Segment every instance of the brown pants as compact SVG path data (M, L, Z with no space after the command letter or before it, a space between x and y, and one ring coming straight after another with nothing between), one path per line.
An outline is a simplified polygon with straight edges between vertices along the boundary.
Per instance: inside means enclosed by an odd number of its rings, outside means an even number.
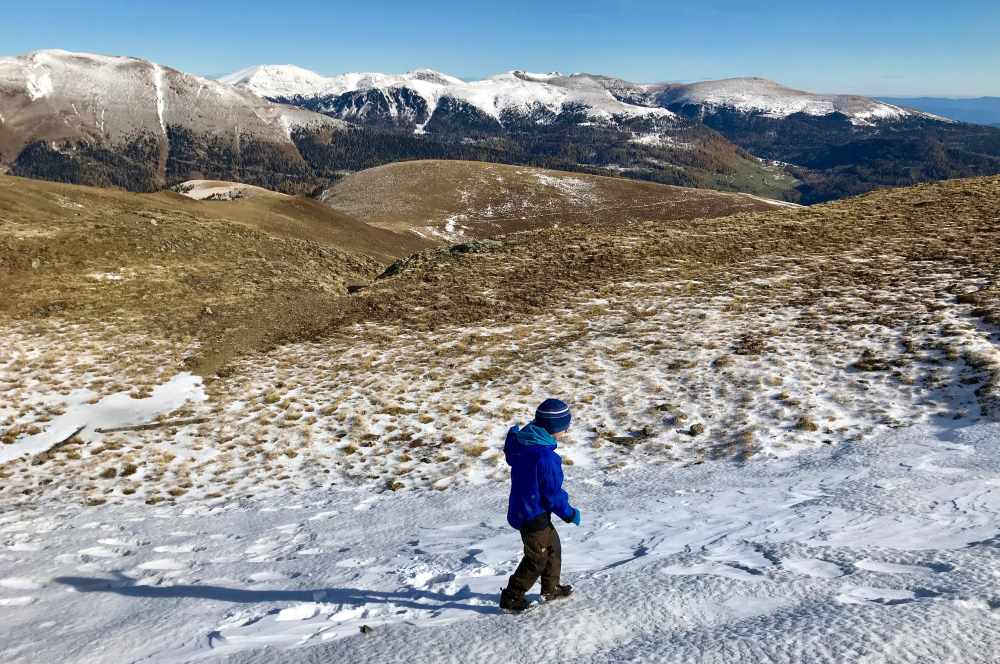
M555 589L559 585L561 568L561 543L556 529L550 523L545 529L529 533L521 532L524 549L524 557L509 580L508 589L522 595L530 589L541 576L542 593Z

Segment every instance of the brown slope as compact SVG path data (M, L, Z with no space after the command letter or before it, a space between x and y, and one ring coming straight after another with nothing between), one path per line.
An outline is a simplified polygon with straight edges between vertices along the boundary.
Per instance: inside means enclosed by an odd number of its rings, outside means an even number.
M53 317L90 322L105 321L154 335L175 338L194 337L221 362L232 353L268 345L299 329L317 304L345 295L349 283L370 281L392 258L426 247L428 243L359 222L308 199L263 197L229 202L196 201L168 191L148 195L0 176L0 318L25 319ZM225 331L225 343L216 342Z
M417 329L490 320L510 320L547 311L561 297L600 292L620 281L637 278L651 270L667 268L674 279L689 278L691 289L707 289L750 261L765 256L791 261L814 256L829 258L829 265L815 275L818 299L827 274L856 269L845 256L867 255L877 267L878 257L888 253L911 258L919 273L919 261L934 261L944 268L996 275L1000 269L1000 257L995 250L1000 238L1000 178L989 177L880 190L852 199L803 208L738 214L716 219L642 222L614 225L586 224L571 228L563 226L513 234L496 243L483 243L477 251L431 250L396 262L373 287L342 307L328 325L329 330L363 320L390 322ZM997 290L985 288L982 297L994 302ZM990 315L1000 321L1000 305Z
M635 180L480 162L428 160L393 163L352 174L326 191L322 197L328 206L367 222L397 231L455 241L491 237L509 232L584 222L616 224L623 221L664 220L719 217L740 212L773 209L784 204L741 194L672 186Z

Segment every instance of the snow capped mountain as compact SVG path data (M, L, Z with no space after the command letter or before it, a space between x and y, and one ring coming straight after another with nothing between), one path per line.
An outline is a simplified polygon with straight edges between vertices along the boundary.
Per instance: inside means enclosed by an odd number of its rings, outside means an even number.
M659 97L660 104L670 107L688 105L700 106L706 114L711 114L726 109L773 118L783 118L796 113L802 113L813 116L822 116L838 113L845 115L856 125L869 125L882 121L892 121L912 117L934 117L920 112L881 102L866 97L851 95L821 95L789 88L764 78L734 78L729 79L668 86Z
M231 135L236 127L263 140L290 143L289 133L293 127L304 125L330 125L335 121L302 110L273 104L245 91L136 58L106 56L46 49L21 56L0 58L0 145L9 149L39 139L85 138L118 141L145 132L163 138L171 125L218 135Z
M309 70L293 65L262 65L247 68L230 74L219 79L219 82L241 88L263 97L272 96L292 96L296 94L317 94L326 85L327 79Z
M357 119L361 115L378 110L393 117L416 117L416 128L419 132L445 99L447 108L466 106L487 117L502 122L504 114L533 115L557 115L568 108L581 109L595 120L610 120L617 117L649 116L662 119L673 119L673 114L666 109L635 103L646 91L644 87L610 78L579 74L565 76L559 73L537 74L514 70L477 81L465 81L430 69L419 69L400 75L373 73L350 73L327 77L290 65L264 65L249 68L221 78L222 82L272 100L287 102L313 100L312 109L346 119ZM346 104L345 97L356 101Z
M287 186L276 179L299 181L306 167L291 137L296 128L316 129L344 127L339 121L304 109L272 103L246 90L188 74L146 60L44 49L21 56L0 58L0 164L22 175L152 191L171 181L207 177L230 180L246 177L261 185Z

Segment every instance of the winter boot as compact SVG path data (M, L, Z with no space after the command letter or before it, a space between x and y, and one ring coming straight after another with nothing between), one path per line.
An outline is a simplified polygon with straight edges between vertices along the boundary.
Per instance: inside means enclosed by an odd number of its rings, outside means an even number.
M571 585L565 584L567 585L558 585L552 588L542 590L542 596L546 601L550 601L565 598L572 594L573 590Z
M500 598L500 608L506 610L517 613L521 612L527 609L529 604L523 594L520 594L508 588L502 588Z

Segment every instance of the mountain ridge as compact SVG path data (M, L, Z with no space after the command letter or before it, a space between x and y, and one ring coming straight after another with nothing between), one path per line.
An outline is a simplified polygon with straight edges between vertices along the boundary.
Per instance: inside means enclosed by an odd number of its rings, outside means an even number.
M266 98L311 97L329 97L362 90L414 87L430 104L445 96L471 101L483 110L491 109L479 92L492 86L502 91L505 84L514 79L537 86L535 102L551 108L554 100L550 87L581 92L603 90L607 95L605 111L612 108L620 111L645 112L632 107L647 109L663 108L675 103L694 103L709 106L733 107L750 112L761 111L772 117L783 117L798 112L814 115L827 115L837 112L843 113L859 124L931 114L882 102L870 97L848 94L820 94L794 89L760 77L742 77L686 83L637 83L611 76L587 73L562 74L558 72L539 74L514 69L477 80L468 81L433 70L413 70L404 74L386 74L377 72L347 73L328 76L293 65L256 65L219 78L221 82L254 92ZM422 83L440 86L443 90L429 91ZM420 72L430 72L431 79L419 77ZM614 91L627 91L624 99ZM574 101L569 93L562 102Z
M424 159L483 161L649 180L663 184L745 192L760 196L809 203L844 197L880 187L1000 172L1000 132L993 128L953 122L929 114L853 95L815 95L759 78L733 79L686 84L639 84L606 75L512 70L478 81L465 81L433 69L416 69L401 75L362 73L325 77L296 66L255 66L213 82L143 59L49 50L0 59L0 170L22 176L151 192L190 180L240 182L292 194L316 194L351 172L395 162Z
M42 49L26 55L0 58L0 161L12 163L15 175L47 176L51 179L151 191L164 187L172 179L189 179L202 173L217 179L238 179L241 173L256 172L263 183L275 187L279 178L291 184L305 176L305 164L291 137L300 128L342 128L340 121L299 108L277 105L251 93L141 59ZM129 169L122 166L122 157L131 162Z

